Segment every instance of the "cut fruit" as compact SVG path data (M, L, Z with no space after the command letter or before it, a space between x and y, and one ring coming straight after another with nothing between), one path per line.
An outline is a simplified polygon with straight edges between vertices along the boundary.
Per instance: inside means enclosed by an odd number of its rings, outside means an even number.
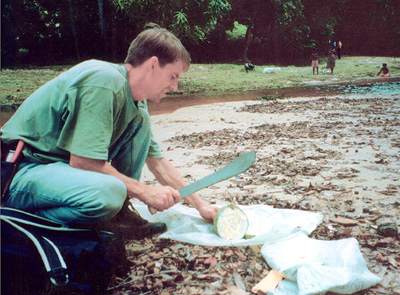
M234 240L243 238L247 231L249 226L249 222L247 217L243 210L233 204L229 204L219 209L214 220L214 230L221 238L229 240Z

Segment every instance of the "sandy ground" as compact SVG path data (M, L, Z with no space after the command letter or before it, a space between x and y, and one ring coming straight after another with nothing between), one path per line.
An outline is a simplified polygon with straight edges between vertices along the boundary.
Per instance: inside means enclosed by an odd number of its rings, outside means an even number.
M229 162L240 153L247 151L257 151L256 164L246 172L201 191L200 196L212 203L267 204L278 207L308 210L321 212L324 216L323 228L314 236L318 238L337 239L355 236L361 245L363 254L371 271L383 278L382 283L369 294L399 294L400 290L400 259L398 238L390 234L386 236L377 234L378 226L385 223L395 228L400 225L400 96L351 96L347 95L321 98L300 98L266 102L252 101L221 103L183 108L169 114L152 116L154 136L160 143L165 154L179 170L189 183L211 173ZM142 180L155 185L153 176L145 169Z
M379 201L393 191L392 197L400 197L400 163L399 159L400 139L400 106L399 97L372 98L367 96L343 97L336 96L331 98L301 98L271 102L258 102L252 101L244 102L222 103L184 108L170 114L152 116L154 136L160 143L165 154L189 181L199 179L211 173L224 165L204 165L204 159L229 152L234 157L239 153L252 150L257 152L257 159L285 160L292 163L301 162L310 169L318 168L308 173L299 173L293 172L290 178L295 178L296 183L302 186L317 186L329 182L339 186L342 191L352 190L355 199L370 198ZM200 194L205 198L219 202L218 195L237 192L228 186L235 182L234 178L200 191ZM258 193L268 193L291 199L298 198L297 194L287 193L279 186L267 184L251 185ZM271 172L273 176L286 177L279 172L273 167ZM145 170L143 180L153 180L152 175ZM238 136L233 141L226 140L226 136ZM240 143L242 135L250 137ZM275 138L276 132L287 132ZM268 170L268 162L263 162L266 166L264 170ZM258 134L261 129L265 129L262 135Z

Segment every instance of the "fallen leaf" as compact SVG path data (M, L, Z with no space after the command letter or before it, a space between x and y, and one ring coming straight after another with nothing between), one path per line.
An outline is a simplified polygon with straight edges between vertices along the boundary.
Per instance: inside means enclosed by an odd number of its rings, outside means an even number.
M224 287L230 292L227 294L232 295L248 295L248 293L244 291L240 288L234 285L230 285L224 284Z
M338 217L331 219L331 222L340 224L348 226L354 226L358 224L358 221L348 218L341 217Z
M244 291L246 290L246 287L244 282L241 276L238 272L235 271L233 274L235 285L236 283L236 286L240 288Z
M399 268L398 261L397 263L396 259L391 256L389 256L388 255L387 260L394 268Z
M205 259L203 263L206 265L209 265L209 268L213 268L217 265L217 261L216 257L212 257L214 256L210 257L206 259Z
M283 279L282 275L276 271L272 269L268 274L268 275L252 288L252 293L259 293L260 291L263 293L267 293L268 290L272 290L276 288L281 280Z
M236 250L238 251L235 251L236 255L242 260L247 260L247 258L240 250Z
M377 252L376 256L375 257L376 260L380 262L382 262L386 261L386 260L382 253L381 252Z
M233 254L233 250L231 249L227 249L225 252L225 256L232 256Z
M260 253L262 246L263 245L250 245L249 247L255 255L261 254Z

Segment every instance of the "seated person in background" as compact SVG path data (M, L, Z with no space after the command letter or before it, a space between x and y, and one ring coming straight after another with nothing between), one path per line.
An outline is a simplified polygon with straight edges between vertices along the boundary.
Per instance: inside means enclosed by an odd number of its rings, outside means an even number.
M254 70L254 68L255 68L253 64L250 63L252 62L249 62L245 64L245 68L246 72Z
M377 75L377 76L382 77L390 77L389 71L387 67L387 65L388 64L384 63L383 62L382 67Z

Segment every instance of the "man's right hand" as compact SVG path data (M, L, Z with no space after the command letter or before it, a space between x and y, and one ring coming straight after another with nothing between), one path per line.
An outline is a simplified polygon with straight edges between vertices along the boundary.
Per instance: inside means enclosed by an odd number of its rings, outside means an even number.
M171 207L180 202L181 199L180 194L178 191L169 186L154 187L150 186L144 186L144 190L142 195L136 197L146 204L151 207L155 208L156 210L161 212Z

